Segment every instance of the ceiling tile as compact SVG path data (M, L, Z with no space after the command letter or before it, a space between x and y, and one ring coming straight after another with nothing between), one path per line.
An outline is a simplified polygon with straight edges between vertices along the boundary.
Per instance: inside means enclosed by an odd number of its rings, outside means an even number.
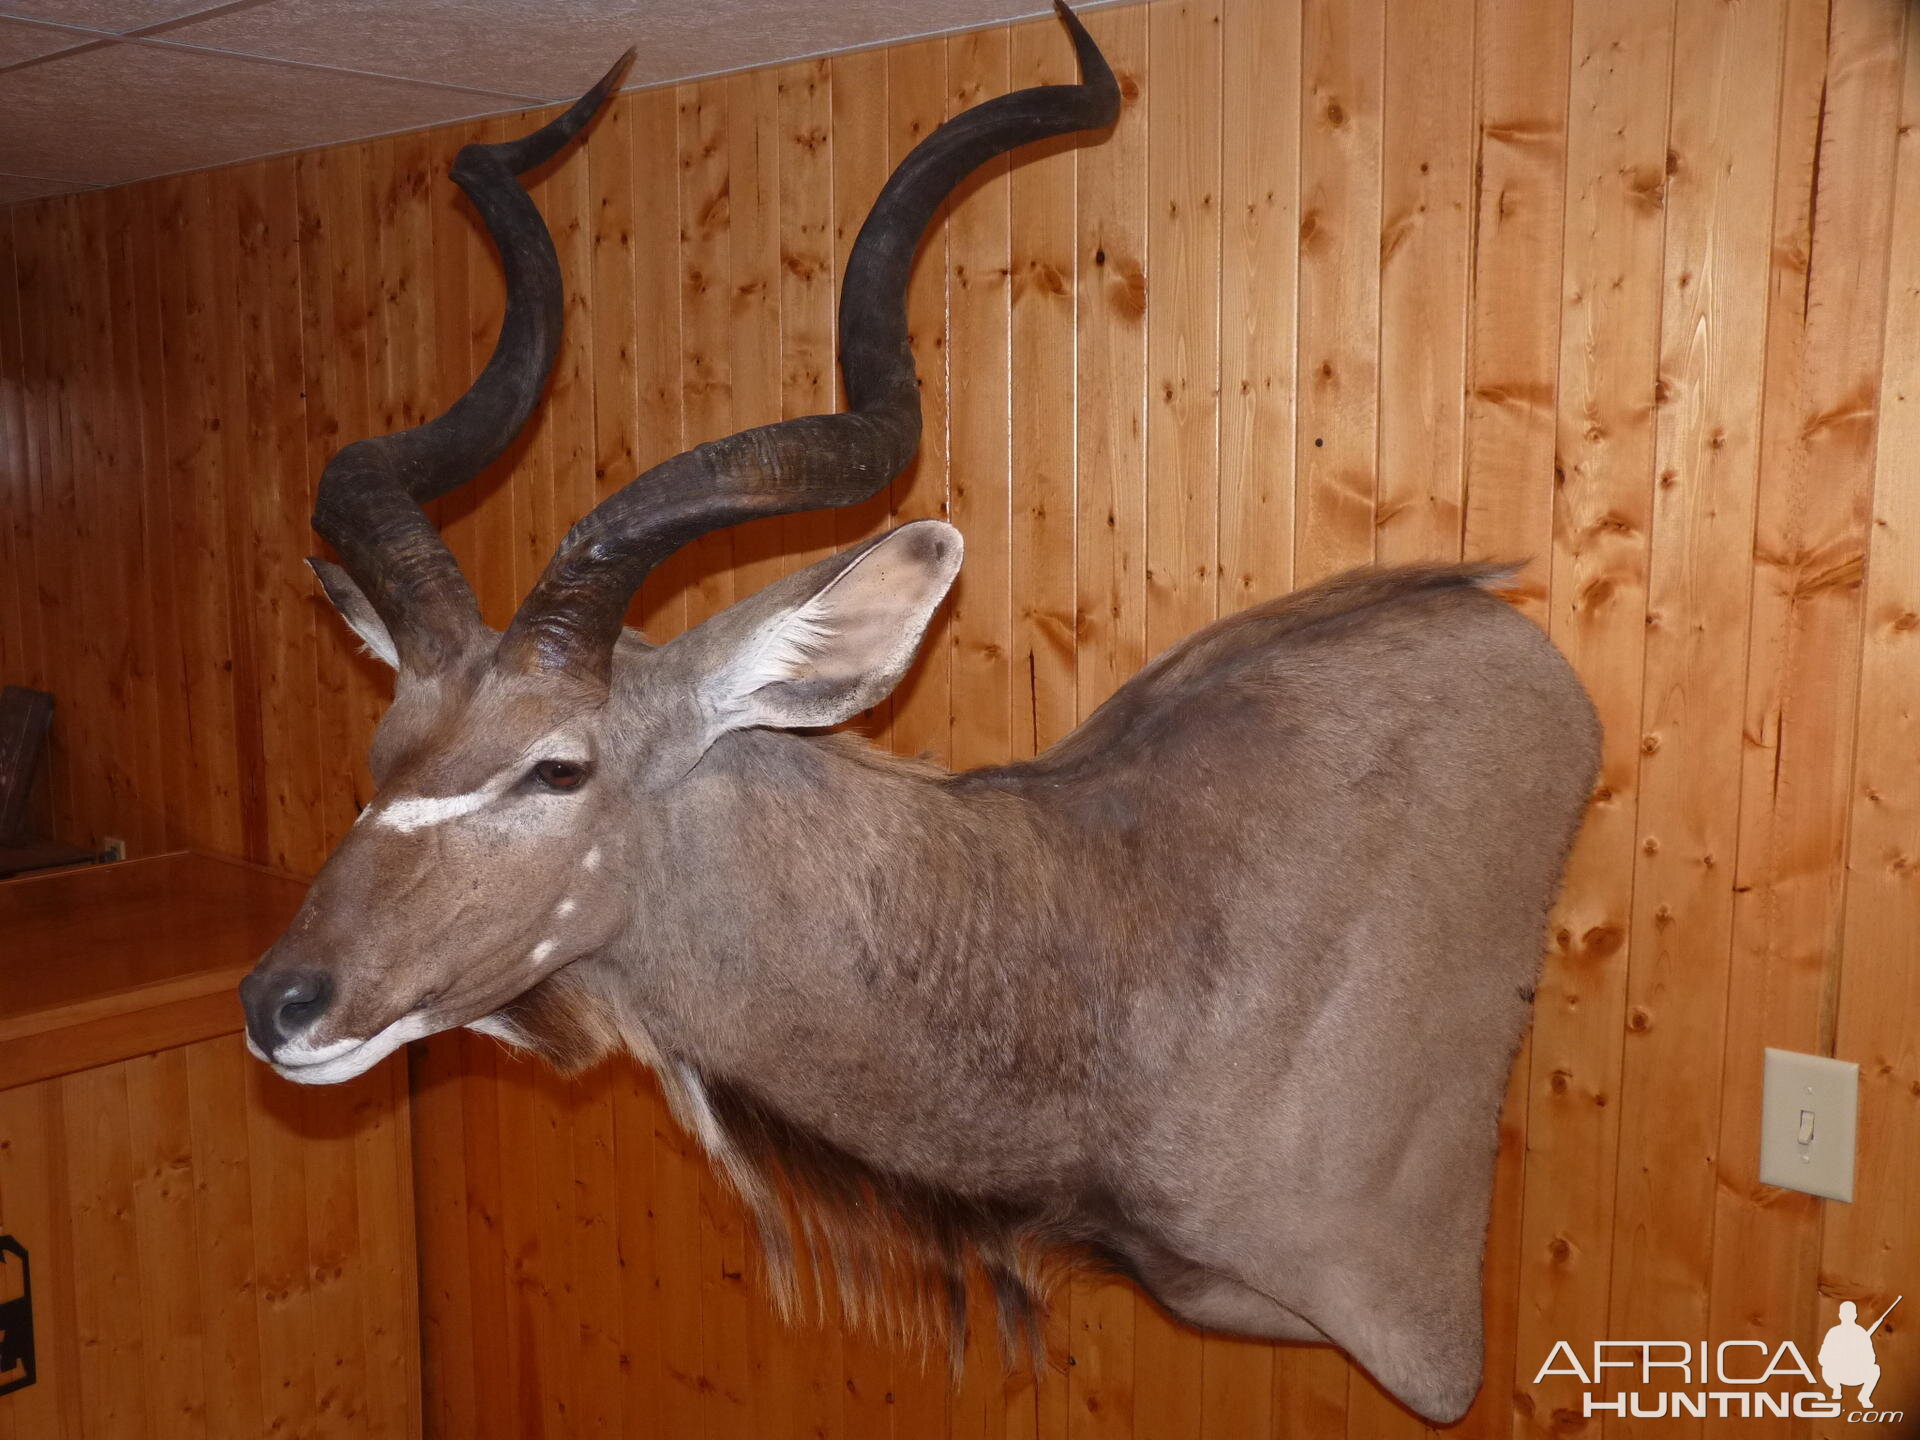
M109 184L412 128L515 107L509 97L477 95L398 81L246 59L153 42L118 42L0 74L0 113L8 118L0 139L0 172Z
M547 99L570 97L585 89L628 44L640 47L630 86L683 78L1039 12L1043 0L816 0L567 0L272 0L256 8L211 16L168 29L168 40Z
M0 0L0 15L41 20L117 33L141 28L211 8L210 0Z
M90 32L23 22L0 16L0 69L82 45L97 42L100 37Z
M51 180L0 174L0 207L84 188L71 182Z

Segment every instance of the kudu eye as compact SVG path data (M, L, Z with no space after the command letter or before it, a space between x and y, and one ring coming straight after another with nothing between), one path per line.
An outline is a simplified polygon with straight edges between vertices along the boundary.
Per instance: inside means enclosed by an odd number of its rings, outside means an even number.
M558 792L566 792L578 789L587 777L587 770L585 766L558 760L544 760L534 765L532 773L534 778L547 789Z

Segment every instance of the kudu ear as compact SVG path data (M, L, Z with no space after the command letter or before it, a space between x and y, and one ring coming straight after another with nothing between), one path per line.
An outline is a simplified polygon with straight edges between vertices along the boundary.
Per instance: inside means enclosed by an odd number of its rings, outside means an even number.
M397 649L386 626L376 612L364 593L342 567L315 557L309 557L307 562L314 572L329 600L370 653L394 669L398 669Z
M851 553L829 558L742 602L686 637L691 640L710 627L711 652L702 656L701 700L717 731L750 727L797 728L829 726L850 718L883 699L903 677L935 612L958 574L964 547L959 532L942 521L918 521L901 527Z

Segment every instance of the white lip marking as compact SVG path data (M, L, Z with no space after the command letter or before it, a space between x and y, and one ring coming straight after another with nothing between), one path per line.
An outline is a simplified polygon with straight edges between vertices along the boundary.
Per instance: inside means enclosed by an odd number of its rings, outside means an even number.
M559 917L563 917L572 913L577 908L577 902L571 898L563 898L555 908L554 914Z
M289 1064L286 1056L294 1047L279 1052L274 1062L275 1070L286 1079L305 1084L330 1084L352 1079L368 1070L406 1043L433 1033L440 1027L423 1015L416 1013L401 1017L368 1039L344 1039L309 1049L307 1053L325 1058Z
M556 944L552 939L539 941L531 953L531 962L536 965L540 964L552 955L556 948Z
M439 824L472 813L487 804L495 797L497 788L491 786L463 794L443 797L417 797L382 801L375 812L375 823L402 833Z
M362 1043L359 1038L344 1038L315 1047L304 1039L296 1039L276 1049L274 1056L275 1063L284 1066L298 1066L319 1064L346 1053Z

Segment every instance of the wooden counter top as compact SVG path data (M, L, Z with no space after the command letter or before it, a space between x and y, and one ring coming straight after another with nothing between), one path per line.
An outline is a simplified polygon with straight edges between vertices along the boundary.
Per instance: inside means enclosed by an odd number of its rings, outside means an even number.
M233 987L294 915L306 888L304 882L243 863L184 852L152 858L0 882L0 1089L242 1029L242 1016Z

